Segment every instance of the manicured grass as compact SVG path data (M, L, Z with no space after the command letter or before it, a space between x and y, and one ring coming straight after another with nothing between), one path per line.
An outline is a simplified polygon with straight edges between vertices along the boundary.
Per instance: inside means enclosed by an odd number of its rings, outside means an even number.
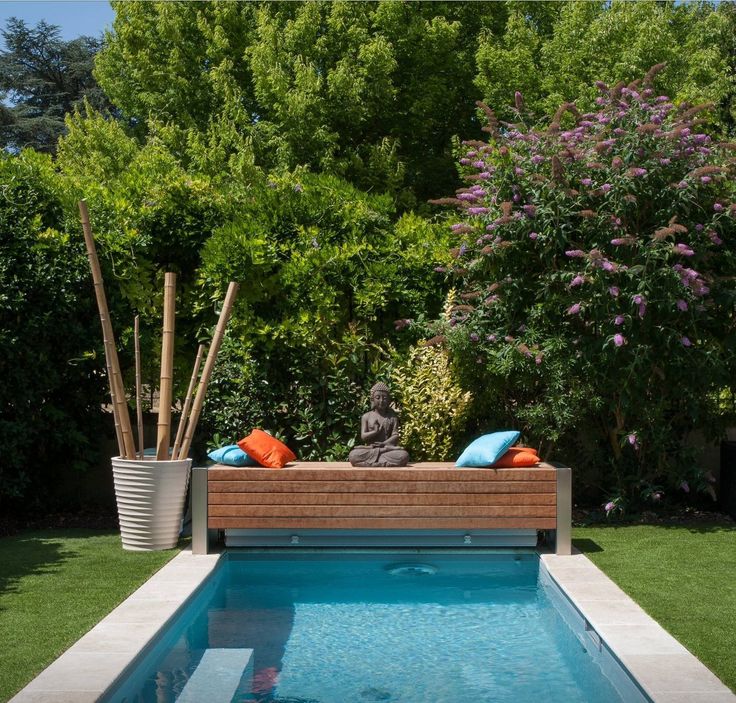
M656 620L716 674L728 686L736 692L736 527L712 526L636 526L576 528L573 533L575 546L582 551Z
M6 701L108 613L177 553L177 549L164 552L123 552L118 534L80 529L28 532L0 539L0 681L0 701Z

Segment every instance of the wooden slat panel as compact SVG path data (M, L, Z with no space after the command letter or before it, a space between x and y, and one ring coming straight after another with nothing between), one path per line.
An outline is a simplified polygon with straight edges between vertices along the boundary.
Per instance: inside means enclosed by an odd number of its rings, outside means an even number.
M238 481L247 480L270 481L302 480L311 481L372 481L409 483L415 481L451 481L455 482L476 481L556 481L556 472L554 468L504 469L417 469L407 468L333 469L291 468L275 469L253 468L221 468L218 466L208 469L208 481Z
M471 482L435 481L400 482L388 481L292 481L226 480L222 481L209 479L208 493L258 492L273 493L338 493L343 492L366 493L403 493L407 494L440 493L556 493L556 481L475 481Z
M554 517L556 513L555 506L521 506L517 505L495 506L428 506L416 505L410 506L378 505L248 505L211 505L208 512L211 517L261 517L312 518L327 517L331 518L346 517L399 517L403 518L420 517L431 518L454 517L458 518L489 517Z
M209 527L213 529L239 528L244 529L407 529L429 529L433 530L452 529L517 529L521 528L532 529L556 529L556 518L530 518L526 517L506 518L306 518L243 518L211 517L208 522Z
M347 469L352 471L359 470L364 470L365 467L353 467L348 461L331 462L295 461L288 464L285 468L312 469ZM429 461L427 462L412 462L406 467L368 467L370 471L375 470L393 471L397 469L445 469L458 470L454 461ZM553 468L552 465L545 462L539 462L537 466L548 468ZM216 467L231 468L224 465L215 465Z
M347 493L331 492L309 493L305 492L289 493L266 493L225 492L209 494L209 505L332 505L348 505L352 504L373 505L555 505L556 497L554 493L422 493L375 493L357 492Z
M436 462L401 468L354 468L343 462L302 462L292 464L283 469L214 467L208 471L209 515L208 523L210 528L279 529L496 529L509 528L555 529L557 471L550 464L539 463L537 467L517 469L456 469L452 463Z

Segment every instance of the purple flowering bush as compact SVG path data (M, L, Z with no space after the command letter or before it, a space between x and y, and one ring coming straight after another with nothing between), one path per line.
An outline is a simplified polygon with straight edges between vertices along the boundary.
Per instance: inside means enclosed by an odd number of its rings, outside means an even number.
M657 65L642 80L610 87L598 82L597 112L581 114L572 102L564 104L544 127L526 125L522 95L516 93L516 123L498 123L492 110L479 102L487 118L488 141L465 142L459 163L466 185L454 196L434 203L456 206L462 218L451 226L457 238L450 272L459 291L451 320L435 323L433 342L449 344L461 375L483 400L476 408L479 430L503 424L518 426L526 437L579 469L579 486L596 496L613 495L634 500L656 484L675 491L686 480L697 486L699 473L688 450L687 435L698 428L713 438L722 428L715 395L734 384L734 304L736 300L736 211L734 185L736 144L720 142L709 133L705 119L710 106L677 105L654 89Z

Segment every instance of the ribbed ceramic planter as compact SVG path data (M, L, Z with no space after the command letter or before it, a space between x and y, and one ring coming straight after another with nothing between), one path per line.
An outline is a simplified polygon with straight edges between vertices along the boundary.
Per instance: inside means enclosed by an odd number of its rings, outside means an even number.
M132 460L113 457L112 462L115 490L123 548L127 550L144 551L169 549L175 547L178 542L192 460L158 460L152 459Z

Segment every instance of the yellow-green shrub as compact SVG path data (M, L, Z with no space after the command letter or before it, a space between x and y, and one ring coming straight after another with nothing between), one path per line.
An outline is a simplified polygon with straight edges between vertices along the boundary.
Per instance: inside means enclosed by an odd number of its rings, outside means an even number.
M454 378L446 351L436 347L413 347L407 359L392 370L392 387L401 406L401 443L409 452L412 460L447 460L452 458L456 443L463 433L465 422L472 398L471 393L463 390Z

